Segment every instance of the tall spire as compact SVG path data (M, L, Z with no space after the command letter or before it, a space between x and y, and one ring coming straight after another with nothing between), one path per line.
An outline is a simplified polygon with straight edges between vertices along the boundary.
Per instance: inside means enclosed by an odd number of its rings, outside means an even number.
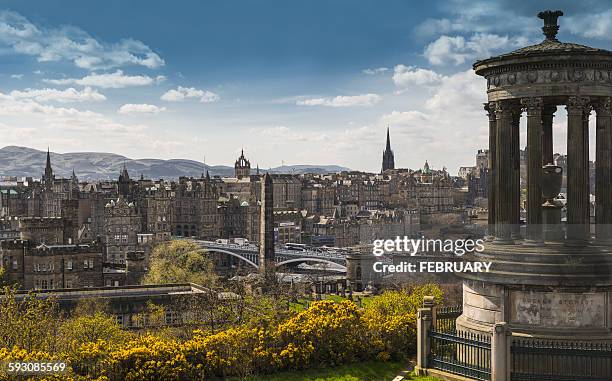
M394 158L394 154L391 148L390 137L389 126L387 126L386 148L385 149L383 153L382 170L383 173L387 170L391 169L395 169Z
M50 153L49 146L48 149L46 159L46 164L43 179L44 177L45 184L48 187L52 185L53 181L53 173L51 165Z

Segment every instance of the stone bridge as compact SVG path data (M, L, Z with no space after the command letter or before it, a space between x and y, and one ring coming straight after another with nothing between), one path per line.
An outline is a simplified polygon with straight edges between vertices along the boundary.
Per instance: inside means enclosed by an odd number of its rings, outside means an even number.
M292 250L276 247L275 250L275 262L277 267L293 264L305 263L312 264L320 263L330 265L332 269L336 269L346 271L346 258L345 254L331 252L310 250ZM256 268L259 268L259 248L257 245L249 244L244 245L228 243L227 244L210 241L198 240L193 241L203 248L211 252L223 253L239 259Z

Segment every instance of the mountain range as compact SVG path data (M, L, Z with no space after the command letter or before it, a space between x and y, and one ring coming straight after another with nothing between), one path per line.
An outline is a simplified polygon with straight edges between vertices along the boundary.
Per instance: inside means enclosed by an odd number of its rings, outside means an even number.
M50 154L53 171L56 177L70 177L73 170L80 180L91 180L116 179L124 164L133 179L142 175L146 178L157 179L161 178L175 179L181 176L200 176L208 170L211 176L225 176L230 177L234 175L234 168L230 166L218 165L207 165L201 162L185 159L131 159L114 153L82 152L66 153L62 154L51 152ZM26 147L14 146L7 146L0 149L0 176L12 176L40 178L44 171L46 159L46 152ZM287 173L291 174L314 173L324 174L345 171L350 169L334 165L286 165L266 170L271 173Z

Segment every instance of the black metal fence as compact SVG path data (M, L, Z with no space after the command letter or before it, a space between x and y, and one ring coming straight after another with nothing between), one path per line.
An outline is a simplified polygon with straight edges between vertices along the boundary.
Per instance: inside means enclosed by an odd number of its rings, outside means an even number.
M430 346L430 350L428 360L428 366L432 368L467 377L475 380L488 381L491 379L491 338L487 335L479 335L468 332L457 331L454 329L446 331L440 331L434 327L429 330Z
M454 332L456 329L456 320L462 313L462 306L445 306L436 308L436 314L434 322L433 320L433 325L436 331L441 332Z
M525 339L515 339L511 346L512 361L511 366L511 381L518 381L608 381L612 380L612 344L600 343L556 341Z

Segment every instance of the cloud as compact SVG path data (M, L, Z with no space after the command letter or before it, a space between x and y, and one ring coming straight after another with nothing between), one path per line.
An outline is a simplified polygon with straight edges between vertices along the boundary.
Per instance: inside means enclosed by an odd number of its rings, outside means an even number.
M163 76L152 77L144 75L127 75L121 70L117 70L112 73L105 73L101 74L93 73L81 78L49 79L43 79L44 82L57 85L74 85L89 86L105 88L121 88L137 86L145 86L162 82L166 78Z
M401 165L418 166L426 159L440 167L445 164L458 167L462 165L472 165L472 158L477 149L488 146L488 120L482 104L486 101L486 80L476 75L470 69L446 76L440 76L437 84L432 84L429 95L406 93L405 97L416 97L418 103L410 109L398 109L381 115L377 123L382 146L383 127L390 126L392 143L396 153L396 164L399 157L402 157ZM409 149L398 149L398 144Z
M587 15L572 17L566 17L564 21L571 33L588 38L595 38L612 40L612 9L608 9L607 11L596 13L590 13Z
M90 70L99 69L105 69L130 65L143 66L149 68L158 68L164 65L164 60L148 46L140 41L128 38L112 43L97 40L82 29L71 26L63 26L56 28L47 28L33 24L26 18L15 12L5 10L0 12L0 44L10 48L16 53L35 57L40 62L70 61L77 67Z
M10 92L9 95L14 99L32 99L41 102L48 102L52 101L64 103L69 102L103 101L107 98L105 96L97 91L89 87L85 87L84 89L80 90L69 88L62 90L48 88L40 89L31 89L29 88L22 91L15 90Z
M469 60L488 58L494 53L503 51L528 45L529 42L527 38L520 36L512 37L486 33L477 33L467 38L460 36L454 36L442 35L438 39L427 45L424 51L424 55L432 65L441 65L452 64L459 65L464 63Z
M528 8L517 6L516 2L501 0L495 2L487 0L452 0L445 4L444 11L446 17L426 19L414 28L414 35L419 38L429 38L442 35L455 34L490 33L500 34L513 33L530 35L539 33L540 22L535 16L537 7L533 6Z
M411 85L437 85L444 77L434 71L413 66L406 66L401 64L394 67L393 81L398 88L405 88Z
M355 96L341 96L320 98L316 98L297 100L295 104L302 106L316 106L339 107L367 106L371 106L378 103L382 100L381 95L369 93Z
M124 104L119 108L118 113L121 114L157 114L166 110L166 107L159 107L154 105L148 104Z
M389 68L385 67L380 67L378 68L370 69L366 69L362 70L362 73L368 75L374 75L383 74L389 70Z
M160 99L171 102L179 102L184 100L188 98L199 98L200 102L205 103L211 103L216 102L220 99L219 95L210 91L206 90L202 90L191 87L188 88L180 86L176 89L172 89L163 94Z
M22 79L24 75L22 74L12 74L10 77L10 78L15 79Z

